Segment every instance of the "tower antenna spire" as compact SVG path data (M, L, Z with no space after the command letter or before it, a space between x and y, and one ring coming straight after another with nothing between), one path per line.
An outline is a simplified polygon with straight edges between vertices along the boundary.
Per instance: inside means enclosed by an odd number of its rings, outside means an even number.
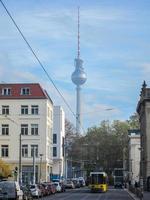
M87 80L86 73L85 74L83 66L83 61L84 60L80 59L80 7L78 6L78 18L77 29L78 27L77 34L77 58L75 58L75 69L71 76L72 81L76 86L76 132L79 134L81 134L81 107L82 109L81 100L82 100L81 93L81 85L83 85L86 81Z
M78 5L78 49L77 56L79 60L80 57L80 7Z

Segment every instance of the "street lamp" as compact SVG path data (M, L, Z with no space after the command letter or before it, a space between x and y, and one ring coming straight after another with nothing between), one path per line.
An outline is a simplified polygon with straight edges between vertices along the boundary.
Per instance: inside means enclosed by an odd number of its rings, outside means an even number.
M41 171L42 159L43 154L39 154L40 156L40 181L41 183L41 178L42 172Z
M21 141L21 134L20 132L19 139L19 183L21 186L22 182L22 153L21 144L22 146Z
M74 173L75 167L72 167L72 178L74 178Z

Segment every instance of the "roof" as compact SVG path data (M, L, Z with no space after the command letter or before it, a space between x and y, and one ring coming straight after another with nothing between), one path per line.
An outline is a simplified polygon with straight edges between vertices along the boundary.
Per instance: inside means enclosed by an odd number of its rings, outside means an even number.
M39 83L2 83L4 84L0 84L0 99L49 99L52 103L52 101L46 91L41 87ZM8 88L9 90L10 88L10 92L9 96L8 94L3 94L3 90ZM29 89L29 94L24 94L22 93L22 89Z

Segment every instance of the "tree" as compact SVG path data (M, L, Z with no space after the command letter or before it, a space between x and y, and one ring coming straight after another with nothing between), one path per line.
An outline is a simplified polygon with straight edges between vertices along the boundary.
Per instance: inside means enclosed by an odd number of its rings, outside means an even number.
M70 152L70 156L71 156L73 160L83 161L84 162L84 166L87 171L97 170L101 168L108 173L108 174L112 172L115 167L123 167L123 159L124 153L127 153L128 145L128 130L130 129L137 128L138 126L138 116L135 114L128 118L130 119L125 121L115 120L111 123L107 120L108 121L102 121L99 126L95 126L88 128L87 134L85 136L79 137L75 137L75 138L72 143L72 147Z
M140 127L139 121L139 117L137 113L135 113L131 116L130 116L129 120L126 121L128 122L131 129L139 129Z
M8 164L1 159L0 160L0 178L9 178L7 177L11 176L11 170L9 164Z

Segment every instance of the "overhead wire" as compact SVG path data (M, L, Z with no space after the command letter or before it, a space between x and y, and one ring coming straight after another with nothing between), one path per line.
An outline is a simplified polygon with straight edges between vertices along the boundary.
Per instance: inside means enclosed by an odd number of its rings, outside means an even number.
M76 115L73 111L71 107L67 101L64 97L63 95L57 87L54 82L50 76L42 63L29 43L21 30L15 21L11 14L8 10L6 6L3 2L4 1L0 0L1 3L6 12L10 18L20 34L30 50L43 70L51 83L58 93L63 100L66 105L72 114L75 118L77 121L77 117ZM80 121L79 124L80 122L80 127L82 128L83 132L85 132L83 127L81 125Z

